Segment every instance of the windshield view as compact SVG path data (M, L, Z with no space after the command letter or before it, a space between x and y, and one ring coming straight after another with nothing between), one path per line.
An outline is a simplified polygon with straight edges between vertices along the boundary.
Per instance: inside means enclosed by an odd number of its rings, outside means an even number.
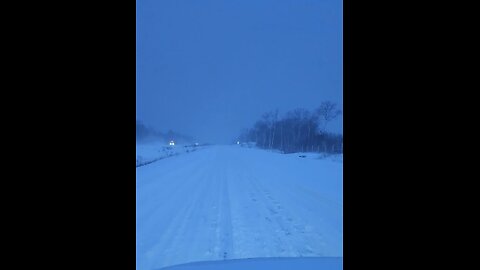
M343 171L342 0L137 0L136 73L136 264L138 270L177 269L342 269L343 247Z

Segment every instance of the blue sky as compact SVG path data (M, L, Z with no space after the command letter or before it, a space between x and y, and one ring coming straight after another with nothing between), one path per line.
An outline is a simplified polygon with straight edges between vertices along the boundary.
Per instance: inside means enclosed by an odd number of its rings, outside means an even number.
M228 143L244 128L250 127L264 112L278 108L281 114L299 107L314 110L323 100L330 100L342 107L343 94L342 75L342 34L342 1L337 0L152 0L137 0L137 72L136 109L137 119L161 131L171 129L191 135L202 141ZM342 118L331 124L331 131L342 132Z

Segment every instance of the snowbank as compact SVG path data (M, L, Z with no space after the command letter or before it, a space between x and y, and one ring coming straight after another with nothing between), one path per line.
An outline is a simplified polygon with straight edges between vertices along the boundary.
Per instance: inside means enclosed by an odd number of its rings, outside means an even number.
M136 144L136 167L147 165L156 161L162 159L181 154L188 153L196 151L205 146L187 145L181 145L169 146L164 143L160 143L156 143Z

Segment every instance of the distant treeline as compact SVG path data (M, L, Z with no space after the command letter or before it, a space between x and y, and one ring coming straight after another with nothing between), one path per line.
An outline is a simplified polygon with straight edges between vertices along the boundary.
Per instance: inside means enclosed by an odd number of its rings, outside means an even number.
M328 101L322 102L319 107L312 112L301 108L287 112L283 118L279 118L277 110L264 113L261 119L256 122L252 128L243 131L238 139L242 142L255 142L258 147L266 149L277 149L285 153L289 153L305 151L325 152L330 153L343 153L343 136L340 134L334 134L326 131L327 124L340 115L341 111L336 108L336 104Z
M162 142L167 143L171 140L173 140L177 143L193 143L193 139L192 137L177 133L171 130L165 133L160 132L150 127L145 126L141 121L137 120L136 123L136 142L153 142L158 141Z

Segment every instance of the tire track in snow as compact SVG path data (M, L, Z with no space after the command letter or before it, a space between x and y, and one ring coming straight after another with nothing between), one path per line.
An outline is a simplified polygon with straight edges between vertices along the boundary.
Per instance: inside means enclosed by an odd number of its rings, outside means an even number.
M273 197L272 193L261 184L258 178L250 175L249 179L252 189L252 194L259 194L261 199L256 201L261 202L266 210L265 220L273 224L275 229L276 235L277 251L279 251L283 257L284 255L293 256L323 256L323 253L313 247L309 243L313 243L312 239L323 246L324 242L322 235L313 235L305 230L308 226L302 226L300 220L297 218L294 219L281 203ZM301 242L297 240L301 238Z
M220 224L224 225L220 229L220 253L219 255L222 260L228 259L233 256L232 224L231 213L230 200L228 184L228 178L224 177L221 181L222 181L222 186L220 208Z
M256 256L249 257L264 256L270 257L287 256L312 256L313 252L309 246L299 248L294 246L294 240L292 236L296 230L291 223L294 219L285 217L286 213L283 206L277 200L273 198L269 191L260 184L258 178L252 175L252 171L251 166L242 160L235 160L237 164L237 179L243 179L242 184L236 187L238 192L243 189L247 195L242 202L241 197L236 198L238 205L244 205L244 207L237 207L244 210L242 212L244 221L249 216L256 215L257 219L254 223L250 219L250 224L244 224L243 227L235 228L235 233L244 237L248 236L253 238L254 246L263 250L264 254L255 253ZM248 251L242 250L242 254L249 254ZM252 205L248 213L248 205ZM263 233L258 234L259 228ZM250 241L241 241L244 243Z
M238 149L220 147L213 149L207 149L200 154L180 156L137 169L137 176L146 176L137 185L137 189L143 196L136 202L142 205L136 220L141 217L139 240L149 244L142 246L137 256L143 262L137 263L138 269L147 270L193 261L264 257L282 257L315 256L339 254L333 242L339 239L332 237L325 248L322 233L330 233L332 225L329 218L333 214L326 210L336 211L335 201L331 204L311 191L319 192L323 196L323 190L311 189L310 182L306 182L289 175L285 177L284 173L297 167L284 166L275 160L263 163L263 155L259 157ZM297 179L301 185L297 185Z
M163 208L170 210L166 212L162 209L158 209L150 215L151 221L146 223L151 227L156 225L155 219L162 217L164 222L167 224L167 228L162 230L160 227L156 230L150 228L149 231L156 231L162 236L157 239L148 239L157 243L147 251L147 261L156 261L148 258L155 257L160 258L160 262L155 265L156 268L179 263L188 262L189 259L198 260L199 258L185 254L192 252L192 247L186 250L179 249L178 245L188 238L193 239L192 233L196 231L196 219L192 218L195 212L202 213L198 207L199 203L203 202L206 197L207 199L210 191L210 186L206 186L209 182L204 180L211 178L206 174L210 171L199 164L195 163L194 170L192 170L189 177L182 179L171 179L181 183L174 189L169 189L172 193L167 197L163 197L161 201L165 204ZM148 269L152 268L153 264L146 268ZM194 191L187 194L188 191Z
M261 210L267 225L275 234L274 240L276 253L273 254L273 256L277 255L283 256L287 256L295 253L293 246L293 244L289 238L292 233L292 231L287 225L282 218L279 208L273 202L273 198L271 197L269 192L261 188L256 178L249 177L249 183L252 188L252 192L253 200L257 202L262 205Z
M157 244L150 249L148 253L151 256L158 256L161 260L160 264L155 266L157 268L178 263L184 262L185 258L185 254L178 254L186 252L183 250L178 250L178 243L182 243L184 241L189 222L189 217L192 213L198 200L200 199L201 183L193 181L189 178L191 189L197 191L188 196L183 195L177 197L177 200L170 202L170 207L176 211L175 215L169 217L164 215L165 220L168 224L167 230L161 231L162 237L157 240Z

